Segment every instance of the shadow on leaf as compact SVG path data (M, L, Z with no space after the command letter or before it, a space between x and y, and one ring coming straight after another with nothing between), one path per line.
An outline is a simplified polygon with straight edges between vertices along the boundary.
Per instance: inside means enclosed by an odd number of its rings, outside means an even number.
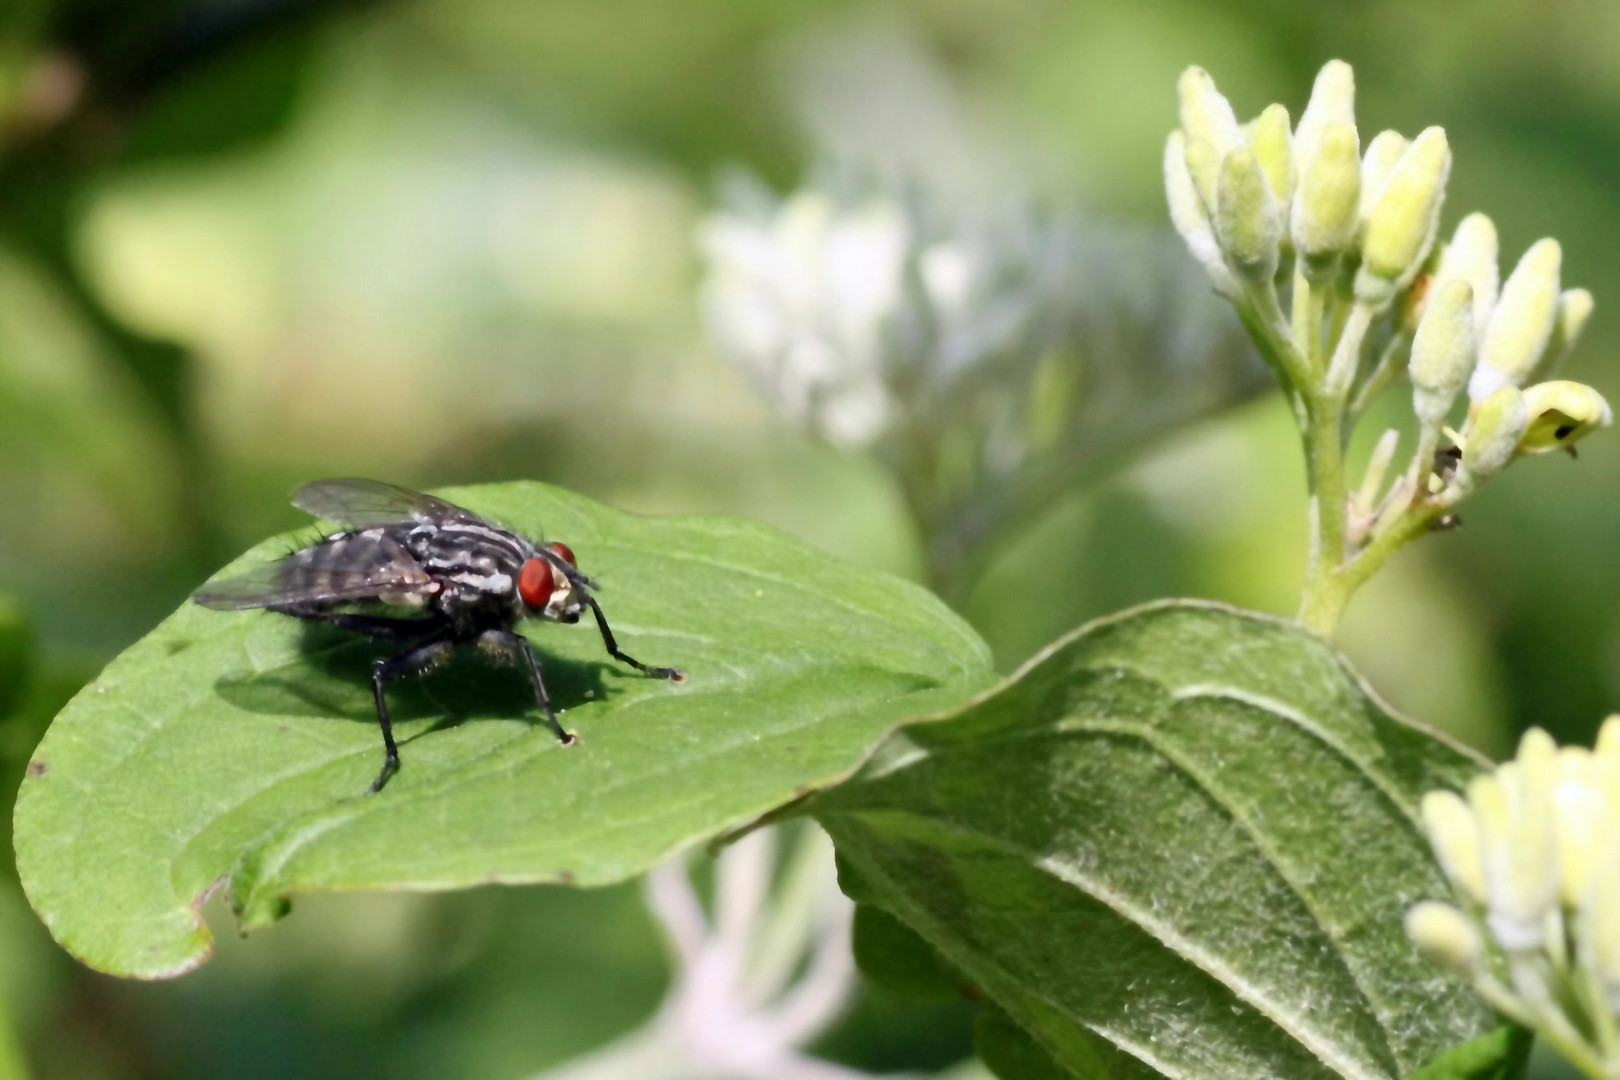
M372 662L393 655L409 646L404 643L369 639L317 623L305 623L301 645L305 662L253 675L220 677L215 683L216 693L236 708L260 714L330 717L374 725L377 719L372 690ZM390 716L397 723L432 717L441 718L435 728L477 717L514 718L537 715L538 709L522 662L469 645L460 648L425 673L392 681L385 687ZM548 693L558 713L613 696L605 676L612 666L604 662L586 663L555 657L536 649Z

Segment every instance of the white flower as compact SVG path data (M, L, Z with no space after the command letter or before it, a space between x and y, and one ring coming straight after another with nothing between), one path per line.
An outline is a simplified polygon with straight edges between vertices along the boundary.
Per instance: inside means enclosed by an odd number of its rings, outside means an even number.
M1406 923L1409 936L1428 957L1472 983L1496 1010L1536 1030L1593 1078L1620 1079L1620 797L1620 716L1606 721L1595 752L1577 747L1558 748L1539 728L1526 733L1516 758L1470 783L1466 802L1451 793L1430 793L1423 801L1424 818L1438 859L1460 894L1467 911L1428 900L1411 909Z
M884 354L904 299L906 261L912 241L911 227L895 204L875 200L844 210L820 192L806 190L785 201L766 222L754 222L732 214L715 214L702 228L701 243L709 265L703 292L706 319L719 344L760 383L792 419L815 424L831 441L862 446L875 440L889 424L894 405L883 379Z
M681 856L651 872L646 883L647 902L666 934L676 972L658 1013L643 1027L591 1055L540 1075L536 1080L715 1080L870 1080L869 1075L807 1055L802 1050L841 1015L857 980L851 949L852 904L838 891L830 843L820 831L803 832L785 866L778 863L777 830L760 830L740 840L721 855L715 874L713 912L706 911Z
M721 211L708 218L699 233L707 268L703 291L703 311L715 340L788 416L840 445L870 446L895 427L904 413L922 414L964 374L1022 344L1024 329L1058 300L1046 260L1053 233L1029 228L1022 220L964 220L929 224L914 203L877 190L843 202L814 188L802 190L764 212Z

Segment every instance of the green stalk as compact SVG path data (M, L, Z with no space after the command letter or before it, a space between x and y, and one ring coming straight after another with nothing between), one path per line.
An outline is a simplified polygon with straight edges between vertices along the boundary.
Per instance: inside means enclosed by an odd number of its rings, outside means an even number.
M1538 1023L1538 1018L1527 1012L1513 994L1492 976L1484 975L1473 980L1472 985L1492 1009L1523 1027L1531 1029L1591 1080L1614 1080L1604 1065L1567 1025L1554 1022Z
M1397 335L1388 342L1367 378L1354 392L1349 407L1349 415L1354 423L1363 414L1380 392L1392 382L1404 370L1403 355L1405 348L1410 347L1410 339L1403 335Z
M1269 351L1282 372L1288 385L1301 395L1307 394L1317 381L1317 373L1312 367L1310 358L1295 342L1283 313L1274 285L1268 281L1261 287L1251 287L1246 294L1253 307L1258 324L1258 333L1251 327L1251 334L1264 355Z
M1313 370L1320 370L1322 363L1323 322L1328 285L1308 280L1303 270L1304 258L1296 260L1293 290L1292 338L1304 352Z
M1309 557L1298 618L1331 638L1350 595L1341 585L1339 571L1344 560L1347 499L1339 412L1335 401L1318 391L1306 396L1310 422L1304 439L1311 506L1311 531Z
M1436 518L1442 515L1449 505L1424 500L1415 501L1387 528L1375 535L1372 541L1344 569L1341 576L1351 594L1368 580L1395 552L1428 529Z
M1349 542L1348 487L1345 468L1346 412L1368 331L1380 308L1350 299L1333 302L1331 332L1324 343L1322 326L1332 290L1329 282L1313 283L1296 268L1291 317L1284 314L1273 282L1250 284L1234 303L1252 339L1288 393L1299 424L1306 461L1310 501L1309 554L1298 619L1327 636L1334 635L1351 596L1394 551L1428 527L1444 507L1416 498L1401 507L1364 548L1354 553ZM1372 377L1380 382L1392 367L1396 348L1386 349Z
M1328 637L1333 636L1351 595L1359 584L1345 570L1348 489L1344 463L1345 440L1343 426L1345 402L1365 337L1374 313L1368 305L1357 303L1351 308L1335 343L1327 370L1305 397L1309 421L1305 444L1311 504L1311 540L1306 575L1298 618Z

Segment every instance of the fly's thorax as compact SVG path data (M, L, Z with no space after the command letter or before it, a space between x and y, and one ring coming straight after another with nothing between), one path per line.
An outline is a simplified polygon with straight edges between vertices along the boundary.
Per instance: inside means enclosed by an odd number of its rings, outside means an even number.
M519 571L533 548L519 537L487 524L458 522L446 525L420 524L409 530L407 542L425 570L447 590L455 591L462 606L479 606L491 601L507 602L515 595Z

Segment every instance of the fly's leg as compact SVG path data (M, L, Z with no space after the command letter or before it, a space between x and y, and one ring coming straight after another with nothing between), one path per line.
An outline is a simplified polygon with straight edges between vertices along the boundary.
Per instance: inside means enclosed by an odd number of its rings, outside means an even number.
M426 669L454 647L454 642L439 635L417 644L392 658L380 658L373 663L373 681L378 720L385 745L385 764L368 790L368 794L375 794L399 768L399 754L391 729L391 723L385 699L384 686L387 681Z
M527 638L512 631L489 631L483 636L494 644L519 653L525 661L536 698L548 725L557 736L563 745L571 745L577 741L576 737L563 728L557 718L542 679L540 665Z
M654 667L641 663L619 649L605 616L596 600L587 594L585 598L593 613L601 634L605 648L614 658L648 675L680 682L685 680L684 673L673 667Z

